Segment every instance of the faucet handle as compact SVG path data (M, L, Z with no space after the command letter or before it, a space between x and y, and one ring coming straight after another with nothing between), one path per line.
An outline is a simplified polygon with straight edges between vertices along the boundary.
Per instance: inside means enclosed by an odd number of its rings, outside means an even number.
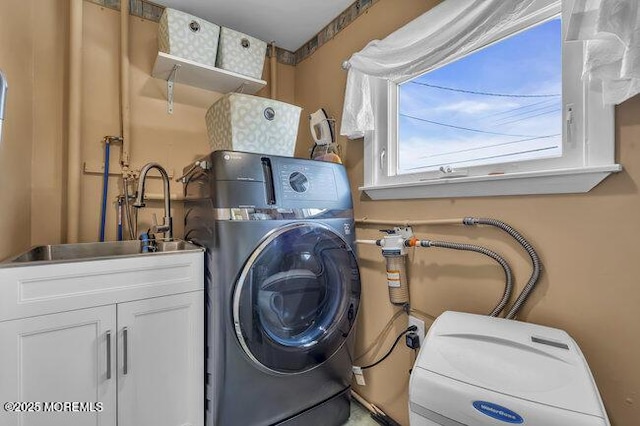
M161 232L165 233L171 229L170 220L171 219L164 218L165 222L161 225L158 224L158 222L156 213L152 213L152 223L151 232L155 234L155 233L159 233ZM167 223L167 220L169 220L169 223Z
M134 208L141 208L146 206L146 204L144 201L144 195L140 196L140 193L137 193L133 196L135 197L134 202L132 205Z
M157 215L156 213L152 213L152 223L151 232L153 233L157 233L158 231L158 226Z

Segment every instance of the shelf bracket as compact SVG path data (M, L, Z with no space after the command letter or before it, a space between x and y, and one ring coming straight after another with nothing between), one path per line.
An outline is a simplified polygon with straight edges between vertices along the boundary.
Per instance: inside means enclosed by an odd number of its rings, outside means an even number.
M173 114L174 106L174 86L176 78L177 72L181 65L179 64L174 64L173 68L167 79L167 110L168 114Z
M246 82L242 82L240 86L237 88L236 88L234 92L236 93L240 93L240 94L244 93L245 87L246 89L247 84Z

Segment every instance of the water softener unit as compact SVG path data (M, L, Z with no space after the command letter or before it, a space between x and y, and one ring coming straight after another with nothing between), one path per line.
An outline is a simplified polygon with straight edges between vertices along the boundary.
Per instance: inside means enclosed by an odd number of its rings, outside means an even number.
M444 312L432 325L423 345L411 374L409 394L410 406L410 425L415 426L447 426L515 424L554 426L606 426L610 425L600 396L586 361L577 344L567 333L561 330L518 321L457 312Z

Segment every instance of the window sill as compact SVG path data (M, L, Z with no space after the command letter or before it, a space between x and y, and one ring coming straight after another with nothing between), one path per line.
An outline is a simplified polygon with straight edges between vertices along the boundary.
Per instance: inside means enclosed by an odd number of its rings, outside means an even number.
M358 188L374 200L468 197L489 196L547 194L576 193L585 193L589 191L611 174L622 170L622 166L618 164L603 166L593 166L580 168L513 173L498 175L444 178L411 183L363 186Z

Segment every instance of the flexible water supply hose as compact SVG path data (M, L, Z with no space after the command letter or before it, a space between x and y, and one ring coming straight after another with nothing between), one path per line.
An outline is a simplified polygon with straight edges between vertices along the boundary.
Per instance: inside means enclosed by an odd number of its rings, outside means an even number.
M531 294L536 285L540 275L541 269L541 263L538 255L535 250L521 234L509 225L499 220L487 218L479 218L467 217L463 219L463 224L468 226L475 225L488 225L496 227L507 233L517 241L525 250L529 255L531 259L533 268L532 273L527 283L508 312L505 318L510 319L514 319Z
M513 286L512 271L505 259L496 253L484 247L468 244L441 241L423 240L408 240L406 245L413 246L418 245L422 247L437 247L441 248L465 251L471 251L479 253L489 257L496 261L503 269L505 276L505 286L503 295L499 302L489 315L489 316L496 317L502 312L507 304L512 292Z
M123 239L123 205L124 201L122 197L118 197L117 204L117 241L122 241Z
M129 180L123 176L123 186L125 209L125 215L129 232L129 239L132 240L136 239L137 229L134 228L132 216L130 209L131 207L129 203L129 186L128 188ZM136 224L137 226L137 219Z
M110 150L110 141L105 137L105 158L104 162L103 185L103 189L101 207L101 215L100 230L99 241L104 243L105 239L106 217L107 202L108 190L109 170Z
M456 250L477 252L493 259L502 267L505 274L505 287L502 297L496 306L488 315L496 318L504 310L511 296L513 289L513 276L511 268L504 258L491 250L481 246L466 244L441 241L423 240L412 238L404 241L405 247L437 247ZM405 285L403 289L403 293L399 295L392 295L391 291L391 287L389 287L391 301L395 304L404 304L402 303L395 303L403 300L397 297L403 295L406 290L406 303L408 303L408 289L405 278ZM382 246L382 240L356 240L356 244L368 244ZM387 259L387 274L389 274L389 261L390 257L385 256ZM402 269L400 277L407 273ZM401 289L393 289L398 292Z
M7 81L4 73L0 69L0 143L2 140L2 128L5 114L6 100L7 100L6 96L8 88Z

